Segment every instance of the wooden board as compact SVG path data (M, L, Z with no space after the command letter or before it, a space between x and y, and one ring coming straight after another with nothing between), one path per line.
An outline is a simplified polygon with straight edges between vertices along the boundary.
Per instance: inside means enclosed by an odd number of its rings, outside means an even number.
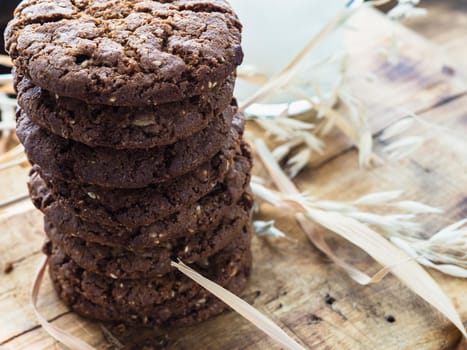
M456 76L443 74L441 68L446 63L436 53L436 47L403 27L397 27L403 49L403 64L394 66L386 65L377 51L387 42L393 28L380 15L368 10L353 19L352 26L356 28L345 41L352 46L352 59L355 74L354 87L363 93L359 96L368 103L373 129L376 134L405 115L404 108L416 111L426 120L454 130L454 134L437 128L418 127L413 133L427 137L428 142L416 153L404 161L392 162L371 170L360 170L357 166L357 153L338 132L327 140L327 153L315 162L298 178L299 188L326 199L351 199L372 191L391 189L403 189L407 198L419 200L447 209L444 217L427 217L426 224L427 235L450 222L466 217L467 162L465 136L467 128L467 90L465 82ZM461 336L449 322L391 276L374 286L364 287L355 284L340 270L308 243L291 216L265 205L260 218L276 218L279 227L297 240L297 244L269 239L253 239L255 265L250 286L243 294L243 298L265 313L310 349L453 349ZM0 272L0 349L55 349L61 347L38 326L28 299L31 280L41 258L40 247L43 239L41 215L35 210L0 221L0 267L7 262L14 262L14 270L8 274ZM239 316L230 312L197 326L169 331L171 349L280 349L277 345ZM73 333L100 349L108 349L108 344L98 323L87 321L70 312L59 302L47 278L43 286L39 305L43 314L55 324ZM434 277L452 299L463 320L467 320L467 282L432 272ZM354 247L329 234L332 245L343 258L370 272L376 269L371 259ZM1 173L0 182L7 191L0 191L0 198L24 189L25 169L17 169L19 176L16 182L14 172L7 176ZM364 77L369 70L378 78L370 84ZM152 344L157 344L161 339L155 336ZM377 143L377 151L383 146Z
M467 48L465 44L465 34L467 31L467 2L464 0L423 0L421 5L429 11L426 16L414 18L408 21L407 25L414 30L420 32L430 40L438 45L442 52L450 57L453 64L452 68L458 73L467 79L467 65L465 65L465 60L467 56Z

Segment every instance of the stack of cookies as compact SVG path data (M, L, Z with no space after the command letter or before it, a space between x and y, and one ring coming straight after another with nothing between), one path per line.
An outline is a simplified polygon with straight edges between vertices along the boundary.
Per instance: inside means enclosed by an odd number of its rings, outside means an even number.
M79 314L99 320L142 326L168 326L198 322L221 312L226 306L202 288L173 269L170 261L180 259L217 283L238 294L244 288L251 268L251 234L250 213L252 202L249 188L251 157L248 147L242 140L243 120L232 97L235 80L235 69L242 62L241 24L225 0L25 0L19 5L5 35L7 49L15 64L15 77L18 96L17 133L33 166L29 186L33 202L45 215L45 230L49 240L44 249L50 257L50 273L56 289L62 300Z

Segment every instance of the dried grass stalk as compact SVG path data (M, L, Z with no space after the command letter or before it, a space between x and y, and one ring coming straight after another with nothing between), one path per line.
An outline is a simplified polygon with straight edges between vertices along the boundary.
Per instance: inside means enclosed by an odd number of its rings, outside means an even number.
M307 237L319 250L325 254L338 266L345 270L352 279L361 285L368 285L378 283L390 272L390 268L384 268L372 276L370 276L358 269L352 266L334 254L334 253L325 240L324 235L320 232L315 231L308 221L306 217L301 214L297 214L297 220L302 228Z
M256 68L250 65L249 65L244 64L237 68L237 77L241 79L257 85L261 85L266 83L268 80L268 76L262 73L257 71Z
M294 350L304 350L305 348L299 344L268 318L243 300L232 293L206 278L182 263L172 262L172 266L176 267L182 273L196 282L224 302L234 310L245 318L258 328L268 335L278 343L287 349Z
M286 234L282 232L282 231L275 227L275 222L274 220L268 221L260 221L258 220L253 222L254 229L256 233L257 236L267 236L276 238L280 238L289 239Z
M367 119L365 106L349 92L342 89L348 67L344 63L341 68L340 82L332 94L331 102L327 107L320 97L320 86L316 86L317 96L310 96L299 87L294 80L302 71L310 54L327 36L341 27L354 12L364 5L377 6L391 2L387 0L365 1L348 1L346 8L322 28L281 72L269 78L249 65L241 72L240 77L259 86L259 90L252 96L240 104L240 109L244 110L275 92L283 90L295 94L300 98L308 102L312 108L318 112L318 119L325 115L327 120L321 120L317 126L315 134L321 137L334 127L340 129L352 142L359 150L359 166L368 168L372 165L378 165L384 162L372 152L373 144L372 134ZM420 14L425 11L416 7L418 0L398 0L396 7L387 15L393 20L401 20ZM255 120L267 131L277 136L281 136L282 140L288 141L297 139L298 135L282 128L277 119L271 120L261 120ZM414 152L421 145L420 143L389 153L388 157L392 160L400 160ZM338 99L345 106L349 113L343 116L332 107ZM387 55L398 57L397 39L393 37L393 47ZM318 139L309 146L312 151L319 140L312 132L306 133ZM320 65L316 65L313 69L320 69ZM314 82L308 82L309 86ZM320 64L325 65L326 61Z
M351 278L361 285L366 285L378 282L387 274L382 272L372 277L348 264L333 253L331 249L327 244L322 234L315 231L310 224L309 220L301 213L297 213L296 218L303 231L311 242L335 263L346 271ZM299 191L291 181L285 176L276 162L267 160L272 156L263 141L258 140L255 142L256 150L269 172L269 174L274 174L273 178L275 183L280 185L281 190L291 194L292 195L299 195ZM275 200L273 196L270 198L270 192L265 188L254 183L252 185L254 193L261 198L272 203Z
M243 300L224 288L204 277L181 262L172 262L172 266L176 268L185 275L206 289L248 320L254 325L268 335L286 349L293 350L305 350L305 348L299 344L278 326L268 318ZM31 296L31 303L36 317L39 323L49 335L69 348L75 350L96 350L96 349L80 339L52 324L43 317L38 308L37 303L40 289L47 266L49 258L43 257L33 281Z
M449 264L436 264L424 257L419 255L419 253L410 245L404 240L397 237L391 237L390 241L415 259L421 264L430 268L435 269L445 274L446 274L461 278L467 278L467 269L455 265Z
M31 293L31 304L32 304L34 313L39 323L44 329L48 333L55 339L63 344L69 348L73 350L96 350L96 349L80 339L59 328L48 322L48 320L42 316L37 306L37 302L40 289L47 266L48 261L48 257L43 257L33 281L33 285Z
M465 226L467 223L467 218L446 227L435 234L428 240L413 239L409 242L405 241L399 237L390 237L389 239L408 254L416 259L421 264L431 268L436 269L446 274L461 278L467 278L467 229Z
M288 169L288 173L290 177L292 179L296 177L308 164L310 160L312 153L310 149L309 148L305 148L295 155L288 160L286 165Z
M449 299L439 286L424 269L401 250L391 244L377 233L366 226L353 219L344 217L338 214L315 210L308 210L306 215L324 227L336 233L362 249L382 265L390 268L392 273L408 287L437 309L443 314L461 331L464 336L467 336L464 326L457 312Z
M252 96L245 101L241 103L240 108L243 111L253 104L258 102L271 94L275 90L281 89L289 83L299 72L306 58L319 44L333 32L354 13L353 10L345 9L323 27L318 34L314 36L292 61L278 74L270 79Z
M376 232L365 225L354 219L335 212L328 212L307 207L292 198L300 193L293 183L282 171L267 147L261 139L255 142L257 152L268 171L273 181L283 195L257 186L253 186L254 193L259 197L275 206L291 210L296 213L299 223L313 243L315 237L307 226L317 223L325 228L339 235L363 250L384 267L388 269L408 287L442 313L467 337L467 334L458 314L450 300L439 286L421 266L403 251L392 244ZM366 277L357 270L348 268L348 264L338 265L352 274L349 274L364 281ZM323 240L318 236L317 245L323 247ZM382 275L370 279L379 280ZM340 261L332 256L336 262ZM328 247L324 247L324 253Z

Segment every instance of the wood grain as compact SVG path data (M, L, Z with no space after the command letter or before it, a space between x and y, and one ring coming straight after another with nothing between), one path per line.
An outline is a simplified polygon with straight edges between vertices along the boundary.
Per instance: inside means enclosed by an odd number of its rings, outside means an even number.
M446 74L442 67L451 66L447 57L434 45L419 35L402 26L388 21L379 12L367 10L359 13L351 19L349 26L354 29L345 31L345 43L350 54L349 61L350 72L348 85L353 94L366 104L372 132L377 133L392 123L402 118L411 112L419 113L457 97L467 93L466 80L456 74ZM325 153L313 159L311 166L317 166L343 152L351 147L348 139L336 130L325 139L326 145ZM382 52L390 46L393 34L397 39L400 55L400 61L396 64L389 64Z
M466 178L467 161L465 136L467 132L467 99L465 82L456 75L445 75L441 69L444 60L438 59L435 47L417 35L402 27L396 28L401 34L404 62L395 66L387 65L377 51L387 40L391 26L375 13L365 12L354 19L353 26L357 28L346 40L352 48L352 60L355 71L354 86L368 106L374 135L406 115L405 108L417 111L431 125L419 124L409 133L424 136L427 141L419 151L403 161L386 163L382 166L369 170L357 169L357 152L338 134L329 139L327 153L311 165L296 181L300 189L326 199L351 199L372 191L404 189L406 198L423 201L446 209L446 215L426 218L426 234L430 235L443 225L467 216ZM451 349L458 343L460 335L450 323L391 276L374 286L363 287L355 284L340 270L309 244L291 216L264 204L260 218L276 218L279 227L298 242L294 243L269 239L255 239L253 243L255 263L251 284L242 296L311 349L424 349L428 350ZM40 250L43 238L41 216L36 210L0 221L0 266L13 261L14 270L7 274L0 272L0 349L55 349L61 347L37 325L28 297L31 281L41 255ZM279 349L274 343L233 312L226 313L201 325L168 331L169 349ZM97 323L84 320L68 310L59 302L47 278L42 289L39 306L43 314L54 323L101 349L107 349L109 345ZM432 275L452 299L463 320L467 320L467 282L432 271ZM330 245L348 261L368 271L374 271L378 268L369 257L351 245L329 234ZM0 192L1 196L24 190L24 168L15 182L14 172L8 175L1 174L0 182L7 188L11 183L16 187ZM364 78L367 71L379 78L371 82ZM384 145L375 138L376 149L379 153ZM160 337L148 338L153 345L159 343Z
M428 10L427 16L412 19L407 22L408 26L415 31L420 33L433 42L436 43L446 56L449 56L453 65L450 67L465 78L467 77L467 67L464 60L467 56L467 48L465 44L465 35L467 31L467 0L445 0L441 1L433 0L423 0L420 5Z

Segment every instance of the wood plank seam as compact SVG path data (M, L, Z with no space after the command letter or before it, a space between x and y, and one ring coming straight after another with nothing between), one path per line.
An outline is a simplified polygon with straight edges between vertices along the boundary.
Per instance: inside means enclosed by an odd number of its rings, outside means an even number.
M37 325L24 331L18 334L12 336L0 342L0 345L5 345L10 342L14 340L19 337L20 337L37 329L42 328L41 325ZM72 311L66 311L47 320L50 322L54 322L64 316L72 313Z
M384 301L387 295L386 287L390 287L393 281L392 280L379 286L365 290L368 292L363 292L356 287L352 292L353 296L348 296L341 307L344 309L337 309L349 320L345 321L338 314L335 319L332 315L335 313L330 307L325 305L321 308L321 302L316 300L322 297L321 293L324 288L316 288L316 290L310 291L306 290L311 294L307 298L307 305L303 304L298 308L288 312L288 314L283 313L275 306L275 301L286 304L287 302L291 303L293 299L279 296L271 301L271 304L265 307L261 299L257 302L257 306L268 311L268 313L273 315L275 319L282 320L291 329L293 329L293 334L300 334L300 339L308 340L308 344L312 344L321 349L328 348L334 344L334 346L344 349L357 348L363 347L362 343L370 346L374 349L385 349L387 348L394 349L398 348L395 342L388 342L383 345L383 343L378 341L379 336L383 338L389 334L394 338L400 338L401 341L405 341L404 337L409 337L417 340L420 348L427 349L441 348L436 346L440 344L436 337L443 338L443 347L446 348L454 345L451 341L451 336L452 330L446 323L436 317L437 315L432 313L430 309L424 308L418 300L412 296L407 294L402 288L399 292L399 288L388 288L390 293L387 299L396 299L391 302ZM407 305L406 308L411 311L415 311L413 316L409 319L405 318L405 320L417 320L422 324L424 321L424 317L432 317L430 322L435 322L437 327L442 329L441 331L431 328L425 323L421 329L432 330L436 336L435 338L428 335L424 338L419 336L415 331L417 328L409 324L405 327L400 325L399 322L404 319L402 315L395 314L397 321L393 325L386 324L383 319L381 328L372 328L376 322L385 316L385 309L381 307L381 304L374 304L376 303L380 303L389 310L399 312L403 312L395 305L390 304L400 301L409 301L416 305ZM235 320L238 319L232 315L227 314L225 317L230 320L234 320L232 332L229 337L234 339L236 334L239 337L238 344L243 344L249 349L258 348L262 349L267 348L271 348L271 346L268 347L264 345L269 343L265 339L260 337L256 334L250 335L251 331L247 328L241 328L244 333L238 331L235 326L241 324ZM28 331L23 337L19 336L13 340L22 339L23 346L29 340L33 339L37 342L37 338L42 341L41 345L48 348L55 345L51 345L51 339L39 329L35 329L34 331ZM353 146L348 146L339 152L339 154L325 161L321 166L312 169L318 171L323 167L328 165L332 165L333 161L342 163L347 158L354 158L354 152L349 151L355 150ZM302 317L308 317L310 312L330 326L328 327L324 326L320 327L319 322L315 322L312 326L308 326L301 323L297 323L297 318L294 314L301 311L300 308L307 308L306 315ZM449 97L433 104L429 107L424 106L416 111L419 114L423 114L424 111L432 111L435 107L448 105L452 107L452 101L457 101L459 96L465 98L466 92L465 91L459 94L453 94L451 93ZM219 347L232 348L238 349L239 347L232 343L227 339L222 340L222 334L214 333L214 329L210 329L211 325L207 324L204 332L209 337L216 339L215 345ZM77 334L79 334L86 338L89 334L93 334L94 342L98 335L95 330L88 332L88 328L81 330L74 328ZM345 170L346 168L350 172L356 172L356 163L346 161L347 167L343 167L343 165L339 163L340 167L336 167L334 168ZM318 256L320 265L326 266L323 256L316 253L307 251L310 255L310 259L314 259L315 256ZM424 170L425 165L423 161L419 162L418 158L409 158L407 166L409 166L413 162L417 162L417 166ZM379 312L376 315L369 315L366 306L361 306L366 303ZM266 278L262 281L260 286L254 285L254 289L270 286ZM282 268L281 261L287 259L281 256L275 256L278 258L274 262L278 264L277 269ZM367 329L369 333L372 329L381 330L381 334L366 334L360 335ZM259 345L246 343L251 336L255 337ZM456 284L450 280L442 279L443 283L446 283L441 285L453 286ZM306 339L308 333L303 329L309 329L309 333L318 332L317 336ZM398 323L400 334L393 334L390 327L395 327ZM300 289L300 284L298 283L285 285L285 287L292 288L296 288ZM329 278L337 277L342 278L342 275L338 274L334 274L331 269L331 272L328 271ZM327 284L327 290L334 289L339 289L338 285ZM367 325L362 323L360 318L366 315L367 321L372 323ZM394 182L388 182L383 178L381 178L383 187L385 185L392 185ZM338 284L345 286L349 285L345 280L339 280ZM352 307L352 302L357 304L356 308L361 310L349 309L347 308ZM267 297L271 295L267 293L271 290L265 290L263 296ZM345 339L343 339L335 333L343 334L345 335ZM368 301L366 298L362 304L363 300L359 300L359 298L368 296ZM13 346L18 342L12 341L7 343ZM192 330L190 335L196 336L197 332ZM309 284L313 282L314 277L307 280ZM247 298L251 295L257 295L254 291L252 293L248 293ZM417 311L423 311L423 315L417 315ZM397 120L391 122L388 126L401 119L396 117ZM185 345L182 338L178 344ZM404 333L404 328L410 331L408 334ZM74 315L71 313L66 313L67 317ZM398 169L400 168L392 164L391 167ZM229 343L231 346L225 346L224 342ZM408 172L402 174L403 176L411 174ZM372 297L380 293L381 293L380 297ZM364 190L366 188L358 187L359 190ZM266 270L258 267L261 272ZM446 216L446 220L452 219L450 217ZM457 301L462 304L462 298ZM340 246L335 248L341 249L343 247ZM346 174L342 174L342 178L344 178ZM10 246L15 242L9 242ZM23 261L18 265L24 265ZM35 334L36 338L30 336ZM103 346L102 340L99 344ZM467 107L467 102L463 104ZM375 117L377 117L377 113L374 113ZM91 322L88 327L92 327ZM456 335L456 343L457 341L458 335ZM329 191L332 191L332 185ZM353 339L353 342L347 339ZM411 342L405 342L406 345ZM340 301L341 297L337 296ZM335 329L330 331L329 328ZM447 333L442 335L441 332ZM350 289L344 289L345 290L350 291ZM407 300L403 298L407 296ZM21 301L20 297L17 301ZM410 333L414 330L414 334ZM453 290L453 295L456 293ZM24 249L19 251L23 252ZM54 322L60 321L59 319ZM26 336L27 333L30 337ZM351 168L353 164L354 168ZM452 184L446 184L450 186ZM201 344L204 344L201 340ZM422 115L421 117L426 117ZM378 135L378 133L373 135ZM264 258L262 262L264 263ZM300 319L305 320L305 318Z
M445 100L437 102L432 105L420 109L414 112L415 114L420 116L422 114L450 103L467 96L467 89L466 91L450 96ZM338 153L334 154L320 162L315 164L313 168L317 169L323 167L328 163L333 161L353 150L357 150L355 145L351 145L344 148ZM392 119L390 124L380 130L373 131L372 134L373 140L377 139L386 129L395 124L399 121L407 117L407 115L400 114L402 115L398 118L393 120Z

